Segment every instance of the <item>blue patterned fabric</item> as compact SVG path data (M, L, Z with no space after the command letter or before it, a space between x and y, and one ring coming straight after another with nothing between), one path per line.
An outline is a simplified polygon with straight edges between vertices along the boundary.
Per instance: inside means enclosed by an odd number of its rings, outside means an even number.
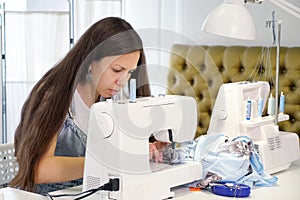
M244 184L251 187L256 186L273 186L277 183L278 177L272 176L265 172L261 159L254 147L253 141L248 136L240 136L232 138L228 138L224 133L220 133L218 134L201 136L195 140L181 145L177 150L178 159L181 162L185 160L191 160L202 163L203 169L203 175L202 179L193 183L189 184L189 186L196 187L205 183L207 178L211 179L211 175L218 177L216 180L233 181L239 184Z

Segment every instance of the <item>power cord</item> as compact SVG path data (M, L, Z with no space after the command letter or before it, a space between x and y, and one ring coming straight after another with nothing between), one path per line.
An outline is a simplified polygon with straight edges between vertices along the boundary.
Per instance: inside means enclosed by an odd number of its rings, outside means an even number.
M120 185L119 187L120 182L119 178L113 178L115 179L110 179L109 182L97 188L88 190L80 193L74 194L63 194L55 195L47 194L46 196L50 198L52 200L54 200L54 198L66 197L67 196L72 196L76 197L77 196L81 196L76 198L73 200L78 200L83 199L101 190L106 191L119 191Z

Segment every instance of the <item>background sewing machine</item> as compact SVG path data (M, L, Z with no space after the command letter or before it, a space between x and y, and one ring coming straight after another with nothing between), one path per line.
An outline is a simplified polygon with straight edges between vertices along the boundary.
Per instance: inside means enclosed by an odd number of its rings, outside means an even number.
M242 135L246 135L253 139L256 149L261 156L264 167L267 172L271 174L277 172L287 169L291 163L299 158L299 139L296 133L285 132L279 131L278 125L274 125L274 116L267 116L259 117L255 114L259 97L263 98L263 108L265 108L270 92L270 87L268 82L260 81L258 82L239 82L224 84L220 87L213 111L208 131L208 134L216 134L222 132L231 137ZM253 103L251 112L255 115L249 120L246 119L246 101L250 99ZM289 116L285 114L281 113L278 116L278 121L288 120Z
M107 199L111 198L124 200L141 199L164 199L175 196L171 188L198 180L202 177L202 167L200 163L194 162L185 162L177 165L173 165L149 162L149 138L153 133L157 140L168 142L181 142L193 140L195 134L197 123L197 106L194 98L185 96L166 95L157 97L138 98L135 103L123 102L114 102L111 100L94 104L91 109L90 114L86 156L83 183L83 191L98 187L106 183L111 179L116 178L120 178L120 190L115 192L102 192L92 195L90 199Z

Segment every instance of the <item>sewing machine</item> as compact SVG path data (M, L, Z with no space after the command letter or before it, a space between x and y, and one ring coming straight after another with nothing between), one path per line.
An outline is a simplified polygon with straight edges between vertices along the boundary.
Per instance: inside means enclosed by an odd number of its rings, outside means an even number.
M224 84L220 87L214 107L208 131L208 134L216 134L222 132L231 137L242 135L249 136L254 142L255 147L260 155L265 169L267 172L271 174L287 169L291 163L299 158L299 139L297 134L288 132L279 131L278 125L274 125L274 115L263 116L261 117L257 115L257 104L260 97L263 99L263 110L267 103L270 91L270 87L268 82L259 81L257 82L239 82ZM289 116L279 112L278 118L278 122L288 120ZM249 99L253 102L251 110L246 111L247 107L246 103ZM248 111L250 111L252 115L251 119L246 117Z
M120 199L125 200L142 199L140 200L166 199L174 196L171 188L198 180L202 177L202 167L200 163L189 161L174 165L166 163L157 163L149 161L149 138L152 134L158 141L169 142L181 142L193 140L195 134L197 121L197 106L194 98L185 96L167 95L165 96L137 98L134 103L127 101L115 102L109 99L105 102L100 102L93 105L90 112L89 125L83 183L83 191L98 187L109 182L110 179L117 178L120 180L120 187L119 191L105 192L99 191L88 199Z

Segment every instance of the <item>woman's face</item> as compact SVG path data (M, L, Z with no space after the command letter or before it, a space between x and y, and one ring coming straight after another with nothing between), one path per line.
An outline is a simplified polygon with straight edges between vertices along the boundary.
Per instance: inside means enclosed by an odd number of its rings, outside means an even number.
M96 85L96 97L100 95L106 98L110 97L116 93L125 86L133 71L137 68L137 64L140 56L139 50L134 52L122 55L105 57L98 62L93 63L91 71L94 82L94 85Z

